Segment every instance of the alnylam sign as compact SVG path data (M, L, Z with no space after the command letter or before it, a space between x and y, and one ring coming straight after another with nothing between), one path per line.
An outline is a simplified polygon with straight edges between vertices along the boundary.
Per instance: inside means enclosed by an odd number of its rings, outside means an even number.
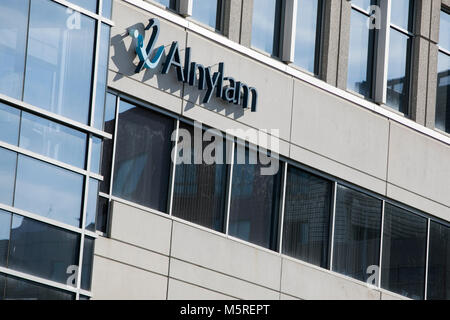
M255 112L257 108L258 93L256 89L246 84L231 77L226 77L224 74L225 66L223 62L219 63L217 72L212 73L211 68L191 61L191 47L186 48L184 60L184 65L181 61L178 42L174 41L164 62L161 73L166 75L172 67L176 69L178 80L191 86L198 86L198 90L206 90L202 103L209 103L214 93L218 97L229 103L240 105L245 109L249 107L250 97L251 99L251 111ZM130 30L129 33L136 41L136 52L140 61L135 73L141 72L145 68L150 69L154 69L160 64L164 50L164 46L159 46L155 52L154 48L159 36L160 25L158 19L152 18L145 30L153 29L149 42L144 49L144 37L135 29ZM197 80L197 70L199 75ZM151 57L153 52L153 59Z

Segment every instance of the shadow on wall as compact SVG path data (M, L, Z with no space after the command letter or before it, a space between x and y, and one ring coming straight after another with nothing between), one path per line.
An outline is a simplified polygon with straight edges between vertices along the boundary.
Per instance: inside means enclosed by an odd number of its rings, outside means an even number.
M166 75L161 74L161 71L171 45L166 43L164 52L160 63L156 69L144 69L142 78L139 81L158 88L176 96L183 96L186 102L184 112L188 111L201 103L204 108L214 112L224 112L225 116L237 119L244 115L244 108L226 102L221 99L216 97L216 90L209 104L203 104L202 102L207 90L199 90L197 85L191 86L180 83L177 78L175 71L173 67ZM134 40L128 35L128 31L116 35L111 38L111 45L114 49L114 55L110 58L119 71L112 81L117 81L124 77L133 77L135 80L136 69L137 65L132 61L136 61L136 53L134 45ZM136 29L142 34L146 34L146 39L143 44L146 45L149 37L149 31L145 32L145 25L142 23L137 23L126 30ZM183 64L184 60L185 49L180 49L180 54ZM218 67L218 62L216 65L210 66L213 72L217 71ZM155 83L147 83L154 79ZM198 84L198 72L197 79L196 84Z

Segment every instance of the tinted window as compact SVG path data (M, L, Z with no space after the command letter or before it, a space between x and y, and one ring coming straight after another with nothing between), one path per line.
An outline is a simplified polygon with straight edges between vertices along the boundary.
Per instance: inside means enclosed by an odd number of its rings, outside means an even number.
M2 148L0 148L0 199L0 203L8 205L12 205L14 189L15 169L16 169L17 155L16 153Z
M82 198L83 182L83 176L66 170L25 156L19 155L18 163L16 189L14 206L21 209L41 215L47 218L53 219L76 227L80 227L80 218Z
M29 113L22 112L22 121L20 133L20 147L24 148L47 157L81 168L85 168L86 141L87 142L86 134L80 132L76 130L42 118Z
M90 178L89 181L88 200L86 210L86 221L85 225L87 230L94 231L95 231L95 225L96 221L95 221L97 210L97 206L98 194L99 184L98 180Z
M18 140L20 120L20 110L14 108L4 104L0 102L0 140L7 143L14 145L18 145Z
M109 194L110 190L111 172L112 163L113 147L113 139L105 139L103 143L102 153L101 169L101 173L104 178L100 185L100 191ZM105 115L104 124L104 130L114 136L115 126L116 99L116 96L108 93L106 97Z
M11 220L12 215L8 212L1 210L0 211L0 266L2 267L6 267L8 252L10 234ZM0 298L2 294L0 290Z
M166 211L171 162L170 156L172 147L171 136L174 129L174 120L158 113L123 102L121 102L117 137L117 141L114 170L114 177L113 194L124 199L164 212Z
M79 251L79 242L80 238L77 234L43 223L16 215L14 215L12 224L10 246L10 251L8 261L8 267L15 270L28 273L39 277L66 284L69 276L68 271L68 267L78 265Z
M111 19L112 9L112 0L103 0L103 2L102 15L106 18Z
M93 12L96 12L97 8L97 0L69 0L70 2L79 6L85 9L89 10Z
M283 239L283 253L315 265L327 268L328 264L329 236L330 232L331 192L331 182L315 176L289 165L288 172L286 190Z
M253 6L252 31L252 38L251 43L254 47L264 51L274 56L278 56L279 52L280 27L281 15L281 0L258 0L258 4Z
M384 221L383 244L381 286L386 289L413 299L423 299L424 295L426 242L427 240L427 220L410 212L386 203Z
M442 10L440 14L440 29L439 34L440 32L439 39L439 46L445 49L450 51L450 14L447 12Z
M406 30L411 30L412 22L412 14L414 5L414 1L408 0L396 0L391 2L391 23Z
M299 66L313 73L317 73L317 64L319 44L320 42L318 38L320 31L320 9L322 1L320 0L299 0L298 5L295 45L295 52L294 63Z
M281 169L274 175L261 175L261 169L263 166L259 160L257 164L252 164L251 159L256 159L257 155L255 151L245 148L245 162L238 161L238 154L241 148L237 147L235 154L235 164L233 169L231 199L229 223L229 234L236 237L270 249L276 250L278 239L279 203L281 186Z
M31 5L31 10L27 56L25 87L24 92L24 100L29 103L74 120L87 124L89 117L93 60L93 54L95 30L95 23L93 19L80 14L79 25L75 23L78 19L73 19L75 25L68 26L68 15L65 7L48 0L32 0Z
M212 142L204 142L203 147L198 150L194 149L194 131L192 127L180 122L180 135L181 137L178 149L181 157L191 154L187 162L176 166L173 206L173 215L209 228L219 231L223 231L224 223L224 209L226 193L227 179L226 180L227 172L225 143L222 136L212 138ZM203 160L198 164L193 163L195 158L203 159L203 153L208 151L211 146L216 146L218 151L222 153L219 161L214 160L213 164L206 164ZM203 134L201 129L195 129L200 131L200 135ZM215 152L212 152L212 156L216 156ZM184 139L189 139L189 141L181 141Z
M6 279L5 299L22 300L75 300L75 295L72 293L53 288L40 284L33 282L20 279L14 277L8 276Z
M81 288L85 290L91 290L91 283L92 269L94 250L94 239L92 238L86 237L84 242L83 257L82 273L81 280Z
M219 29L218 12L220 12L220 5L221 1L215 0L193 0L192 17L197 20L213 28Z
M91 155L91 162L90 171L94 173L100 173L101 156L102 152L102 139L93 136L91 139L92 140Z
M428 280L427 299L432 300L449 300L450 298L450 240L450 228L432 221L430 227L430 236L428 270Z
M348 63L348 71L347 88L360 94L367 98L372 98L372 79L374 43L375 35L374 30L369 29L367 26L368 17L361 13L353 9L351 15L350 38L350 43Z
M439 52L438 57L438 68L437 91L436 118L436 127L446 132L450 132L450 56L442 52Z
M368 277L372 274L371 266L379 266L380 251L381 229L382 201L353 190L342 186L338 186L336 204L334 239L333 271L335 271L359 280L366 282Z
M29 0L2 0L0 3L0 93L7 95L16 99L21 100L22 96L23 80L25 64L26 38L27 34L28 10Z

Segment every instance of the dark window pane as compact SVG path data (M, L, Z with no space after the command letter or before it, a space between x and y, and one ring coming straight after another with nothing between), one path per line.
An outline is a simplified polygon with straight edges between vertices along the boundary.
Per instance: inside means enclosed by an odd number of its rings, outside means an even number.
M76 227L80 227L80 218L82 198L83 182L83 176L49 164L27 157L20 155L18 161L18 165L16 187L14 207L44 216Z
M386 289L413 299L423 299L424 295L425 263L427 232L427 220L410 212L386 203L385 210L383 240L382 269L381 284L382 288Z
M21 101L22 97L23 82L25 63L26 39L27 33L28 10L29 0L2 0L0 3L0 93L7 95Z
M238 164L238 154L241 148L237 146L235 155L232 181L231 204L229 222L229 234L236 237L273 250L276 250L278 238L279 202L280 198L281 170L275 175L261 175L261 169L263 166L259 160L257 164L252 164L251 159L256 159L256 152L247 148L245 150L245 164Z
M440 29L439 34L440 32L439 39L439 46L449 51L450 51L450 14L445 11L442 10L440 14Z
M92 238L86 237L84 242L83 257L82 269L81 282L81 288L85 290L89 291L91 290L92 268L93 264L94 246L94 239Z
M107 224L109 205L109 200L105 198L99 196L98 201L97 211L96 226L96 230L106 233L107 231Z
M91 158L91 160L90 171L98 174L100 171L101 158L102 150L102 138L92 137Z
M329 236L330 232L331 190L331 182L315 176L289 165L287 179L284 220L283 243L283 253L315 265L327 268L328 264Z
M7 276L6 281L5 299L22 300L75 300L75 294L65 291L59 289L53 288L37 283L17 278L11 276Z
M176 0L156 0L154 1L158 2L167 7L174 10L176 9Z
M98 195L99 181L95 179L91 178L90 177L89 182L88 199L86 211L86 224L85 222L86 229L94 232L95 230L95 226L96 220L95 222L97 211L97 205Z
M94 120L94 127L101 130L103 129L103 125L105 106L105 99L107 83L107 74L109 53L110 26L103 24L101 26L100 43L98 61L97 79L96 98Z
M1 148L0 149L0 203L8 205L12 205L14 189L15 172L17 159L17 153Z
M184 152L191 152L191 158L188 164L183 163L176 166L173 206L173 215L197 224L219 231L223 231L224 223L224 208L226 195L227 177L226 152L225 149L226 143L221 135L216 142L213 137L213 142L204 142L203 147L198 151L194 149L194 128L181 122L180 127L180 136L185 138L186 134L192 142L183 141L179 144L180 158ZM222 153L221 159L212 164L194 164L195 153L201 160L206 147L211 145L216 146Z
M353 9L351 15L350 38L350 43L348 63L348 71L347 88L360 94L367 98L372 98L372 82L374 51L374 41L375 35L374 30L369 29L367 25L368 17L365 15L354 10Z
M258 4L253 6L252 31L252 38L251 43L254 47L264 51L274 56L278 56L279 50L280 27L281 15L281 0L258 0Z
M395 0L391 2L391 23L406 30L412 31L412 22L414 5L414 1L410 0Z
M65 230L43 223L16 215L13 215L13 220L11 232L10 249L8 261L8 267L15 270L50 280L66 284L70 275L68 272L70 266L77 266L79 255L79 243L80 237L75 233Z
M3 300L4 298L6 283L6 277L2 274L0 274L0 300Z
M20 110L14 108L4 104L0 103L0 140L2 141L16 146L18 143L19 128L20 120Z
M93 12L96 13L97 7L97 1L99 0L70 0L68 1L83 8Z
M171 136L174 129L174 120L158 113L123 102L121 102L117 138L117 149L115 157L113 193L116 196L162 212L166 211L171 162L171 151L172 147Z
M430 227L430 240L429 251L428 274L428 279L427 300L450 300L450 228L448 227L432 221Z
M379 266L381 230L382 201L345 187L339 185L337 190L334 239L333 271L340 273L365 282L372 273L367 269L371 266Z
M442 52L439 52L438 57L438 71L437 88L436 121L436 128L450 133L450 56Z
M220 1L214 0L193 0L192 15L193 18L215 29L217 25L217 16L218 8Z
M106 18L111 19L112 9L112 0L103 0L103 2L102 15Z
M295 52L294 63L299 66L312 73L316 72L316 60L319 42L318 39L319 28L318 21L320 24L320 12L321 0L299 0L298 7L295 44Z
M86 144L87 140L86 134L76 130L23 111L22 116L22 122L20 132L20 147L24 148L47 157L81 168L85 167Z
M411 41L410 37L391 28L390 35L390 43L388 69L387 90L387 105L398 111L408 114L409 86L410 51Z
M8 212L1 210L0 211L0 266L2 267L6 267L9 243L10 235L11 219L12 215ZM0 298L2 295L1 290L0 292Z
M101 173L104 178L100 185L100 191L109 194L110 190L111 172L112 165L113 145L113 139L105 139L103 142L101 168ZM108 93L106 97L105 115L104 126L104 131L114 135L115 125L116 101L116 96L112 94Z
M80 14L79 25L76 23L78 19L68 20L69 16L65 7L48 0L32 0L31 5L31 12L24 95L24 100L29 103L85 124L88 124L90 105L92 72L93 66L93 55L95 28L95 20ZM69 24L73 20L74 24Z

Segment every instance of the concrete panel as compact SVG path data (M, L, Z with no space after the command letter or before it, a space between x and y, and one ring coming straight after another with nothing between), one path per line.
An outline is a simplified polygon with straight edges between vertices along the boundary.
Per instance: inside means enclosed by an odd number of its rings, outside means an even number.
M187 283L172 279L169 280L168 300L237 300L233 298L213 291L212 291L192 285Z
M111 218L111 224L110 237L145 249L154 251L168 256L170 247L171 225L172 221L158 215L149 213L115 201L112 203Z
M196 285L214 290L240 299L251 300L277 300L280 294L276 291L261 287L223 274L188 263L175 259L171 259L170 266L170 277L182 280Z
M351 167L380 179L386 179L389 123L386 119L371 112L363 109L342 99L338 99L333 95L295 80L292 134L292 143Z
M313 152L297 146L291 145L290 155L291 159L312 167L355 184L359 186L380 194L385 194L386 188L386 184L384 180L376 178L362 172Z
M181 97L182 88L182 84L177 81L175 74L162 75L160 72L173 40L178 42L180 51L183 56L186 42L186 35L184 29L160 18L160 35L155 47L165 46L165 52L159 65L155 70L145 69L136 75L135 70L139 61L135 51L135 42L128 34L129 29L138 29L142 35L150 19L155 17L155 16L132 6L122 1L115 1L114 7L112 20L116 22L116 26L111 29L111 43L109 68L117 73L112 80L113 83L124 77L130 77L138 81L168 93ZM145 32L145 37L144 44L146 47L151 35L151 30ZM145 91L145 86L140 88Z
M309 300L380 300L380 292L369 288L363 284L360 284L331 273L324 270L286 259L283 259L283 263L281 285L281 291L294 296Z
M387 197L400 202L408 204L408 205L434 216L445 220L450 221L450 208L438 203L406 190L390 184L387 184Z
M276 254L270 253L264 250L258 249L224 237L176 222L175 221L173 227L172 248L171 255L176 258L196 264L226 274L263 286L279 291L281 263L281 258Z
M282 300L300 300L302 299L298 298L288 295L282 293L281 292L280 297L279 299Z
M232 77L237 81L241 81L252 87L256 88L258 92L258 101L257 112L250 112L250 109L245 110L240 106L226 102L214 95L208 104L202 104L206 90L198 90L197 86L184 85L184 98L189 102L184 106L183 114L189 116L191 110L199 106L218 113L252 127L263 129L279 129L279 135L283 140L289 141L290 131L293 82L291 77L237 53L231 50L227 49L191 32L188 32L188 46L192 48L192 60L206 66L210 66L213 72L217 71L218 63L225 62L225 77ZM227 80L224 85L229 85Z
M401 296L397 294L385 291L386 290L382 290L381 293L381 300L412 300L408 298L407 297Z
M100 237L95 242L95 254L99 256L127 264L163 275L168 276L169 257L149 251L111 239Z
M106 259L98 256L94 256L92 288L93 298L99 300L105 299L112 300L162 300L166 298L167 284L167 278L159 275Z
M449 186L450 176L450 146L446 145L398 124L392 122L390 133L390 146L389 159L388 182L422 196L440 203L446 206L450 206L450 190Z

